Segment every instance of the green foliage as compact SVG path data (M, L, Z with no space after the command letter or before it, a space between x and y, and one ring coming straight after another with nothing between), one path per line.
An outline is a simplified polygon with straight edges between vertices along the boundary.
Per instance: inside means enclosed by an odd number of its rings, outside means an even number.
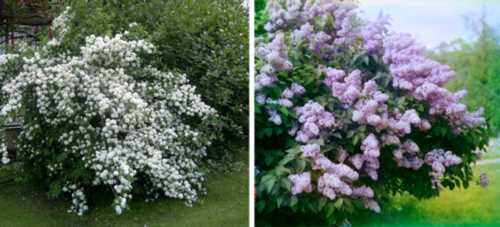
M226 150L232 150L247 143L248 116L248 29L247 12L238 0L177 0L163 1L159 0L145 1L134 0L116 1L70 1L66 4L71 6L75 15L63 44L64 50L77 51L85 36L92 34L99 35L110 35L129 30L132 36L148 40L158 47L158 54L148 60L161 70L176 70L188 75L190 82L196 86L204 101L216 109L221 117L220 121L212 122L213 128L213 135L218 137L209 152L212 157L218 157L228 154ZM131 23L138 23L134 26L130 26Z
M267 2L267 0L256 0L255 3L255 34L256 36L260 36L265 34L265 31L264 26L267 20L266 10L265 10Z

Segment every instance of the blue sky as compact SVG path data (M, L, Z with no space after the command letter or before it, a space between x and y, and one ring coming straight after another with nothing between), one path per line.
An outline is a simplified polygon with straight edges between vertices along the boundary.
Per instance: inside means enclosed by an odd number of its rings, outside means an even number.
M371 20L375 19L380 11L391 16L391 30L412 33L418 40L429 48L432 48L438 45L443 41L447 42L458 38L462 38L468 41L474 40L476 37L474 33L467 28L464 18L464 16L470 16L478 18L483 10L486 12L486 18L487 22L498 30L500 30L500 0L361 0L360 9L362 12L362 16Z

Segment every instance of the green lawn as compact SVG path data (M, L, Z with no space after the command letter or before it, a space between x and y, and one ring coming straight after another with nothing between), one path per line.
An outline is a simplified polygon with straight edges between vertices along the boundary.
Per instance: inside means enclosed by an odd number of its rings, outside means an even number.
M60 227L97 226L102 227L115 226L126 227L187 226L217 227L222 226L248 226L248 167L247 160L237 162L231 167L230 171L209 173L207 182L208 194L202 197L200 202L190 208L185 206L182 201L163 199L148 203L134 200L130 205L131 209L119 216L115 214L110 205L109 198L103 199L97 199L96 203L87 214L81 217L66 212L70 201L54 200L48 199L46 194L35 189L31 186L12 182L0 183L0 227ZM2 170L0 174L0 182L5 181L8 170ZM98 195L91 195L96 198L103 197Z
M483 188L474 183L468 189L452 190L454 191L447 190L443 191L440 197L419 201L409 196L396 196L392 202L393 207L385 207L381 214L364 213L352 220L354 226L500 226L500 164L489 164L475 167L475 172L477 175L482 172L486 172L490 180L490 184L487 188Z

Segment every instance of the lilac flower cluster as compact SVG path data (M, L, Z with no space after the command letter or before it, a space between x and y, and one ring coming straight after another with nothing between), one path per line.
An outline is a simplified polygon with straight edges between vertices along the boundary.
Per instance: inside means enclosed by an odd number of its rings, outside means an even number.
M274 100L265 96L264 94L257 94L256 99L257 103L262 104L278 104L285 107L293 107L293 103L291 99L297 96L299 96L305 93L305 88L297 83L293 83L290 87L285 89L282 93L281 97L277 100ZM269 117L268 120L276 125L282 125L282 120L281 116L277 110L270 108L266 108L266 111Z
M323 130L331 128L335 125L335 119L332 113L326 111L324 107L318 103L310 101L303 106L296 108L296 112L298 116L298 120L301 125L300 129L296 134L296 140L302 142L307 142L312 139L318 138Z
M299 96L305 93L305 88L302 86L296 83L293 83L290 88L286 88L282 93L281 97L278 101L279 104L286 107L291 107L293 106L293 102L289 99L295 98L293 97Z
M380 213L381 209L378 203L374 198L374 193L372 189L372 188L365 186L361 186L359 187L353 188L352 195L354 197L361 198L363 201L365 208L369 209L377 213Z
M354 184L359 178L359 173L347 165L342 163L333 163L331 160L321 153L320 145L314 144L308 144L301 147L303 157L310 159L312 162L312 170L321 171L322 175L317 178L317 191L326 197L332 200L340 196L345 196L355 198L362 198L366 206L379 213L380 209L377 202L373 200L374 194L373 190L369 187L365 186L354 186ZM314 187L310 171L292 175L288 177L292 183L292 194L299 194L305 192L312 192Z
M432 178L433 187L438 188L442 188L441 179L443 177L447 167L460 164L462 162L461 158L457 156L450 151L445 151L441 149L437 149L430 152L425 155L425 163L431 166L433 170L429 174Z
M328 172L336 175L340 178L344 177L351 181L355 181L359 178L359 174L354 170L348 166L342 163L336 164L334 163L328 158L322 154L320 149L320 145L314 144L308 144L301 147L303 157L311 159L312 163L312 170L320 170Z
M360 170L363 169L370 178L374 180L378 180L378 174L377 170L379 169L380 165L378 158L380 155L380 145L378 139L373 134L369 134L363 141L361 146L361 150L363 150L363 154L356 154L350 157L350 161L356 169Z
M266 64L260 69L259 74L256 79L256 89L259 90L260 88L272 85L277 79L275 75L276 72L290 70L292 66L291 62L288 60L287 47L285 43L285 38L283 33L278 33L275 37L272 42L266 45L262 46L258 48L256 53L258 57L264 60Z
M465 105L459 102L465 94L465 91L453 93L442 86L454 76L454 73L448 66L429 59L424 56L424 47L420 45L408 34L394 34L384 39L384 46L385 50L383 58L385 63L389 64L390 71L393 77L392 86L406 91L414 97L429 104L430 106L429 114L434 115L443 115L447 117L451 124L454 124L458 133L464 127L474 127L484 123L484 118L481 117L482 109L472 113L468 112Z
M401 136L406 135L411 133L412 125L424 131L428 130L431 126L428 120L422 120L414 109L408 109L402 115L399 111L395 111L392 118L388 121L392 132L397 135Z
M419 158L418 154L419 154L420 149L417 144L413 141L411 140L407 140L406 142L402 144L399 148L394 150L393 152L394 158L398 165L398 166L411 169L416 170L420 169L424 162L423 160Z
M323 71L325 71L326 77L324 81L324 85L325 84L332 89L332 95L340 100L340 102L347 104L352 104L355 100L359 98L361 94L361 87L362 83L361 78L361 71L357 70L352 71L347 77L345 72L341 70L331 68L327 68Z
M360 100L355 104L353 113L352 120L361 124L366 124L375 127L378 131L388 127L389 123L389 119L388 108L385 103L389 98L389 96L379 91L376 83L372 80L366 82L363 86L362 96L368 99Z
M330 199L333 200L335 199L337 195L346 195L348 196L352 194L352 190L349 186L348 184L343 181L336 174L328 173L328 172L319 177L318 182L318 191L325 196Z
M375 22L367 22L366 26L363 26L360 32L363 39L363 47L368 53L375 54L379 54L383 48L383 44L384 36L386 31L386 27L389 23L389 17L381 13L380 13L377 18Z
M277 31L284 30L305 24L314 24L319 17L324 26L329 18L335 18L334 31L327 35L337 38L335 43L339 44L348 40L352 40L351 36L355 36L355 27L352 25L356 15L355 10L358 6L350 2L332 1L300 0L272 0L268 6L268 14L269 18L265 28L269 33L273 33Z
M312 188L311 180L311 176L310 172L305 172L303 173L291 175L287 176L292 183L292 194L299 194L305 192L312 192L313 186Z
M267 112L269 116L269 121L273 122L276 125L281 125L282 123L282 119L280 115L276 110L272 109L268 109Z
M303 45L317 54L324 56L330 56L342 48L339 46L350 44L360 37L357 26L355 26L357 5L347 1L343 2L339 1L294 0L271 1L268 7L269 20L265 26L265 28L271 35L277 32L285 30L290 30L293 44L298 45ZM328 20L334 18L334 23L329 25Z
M270 32L285 28L291 24L296 23L300 21L304 21L304 16L302 12L303 4L301 0L290 0L292 1L287 1L284 5L278 1L270 1L268 8L268 15L269 19L267 24L265 25L265 29Z

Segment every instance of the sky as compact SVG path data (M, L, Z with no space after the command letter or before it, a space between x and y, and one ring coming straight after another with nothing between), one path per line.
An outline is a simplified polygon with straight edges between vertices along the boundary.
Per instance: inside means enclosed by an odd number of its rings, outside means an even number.
M456 39L461 38L467 41L472 41L478 36L467 27L465 16L472 17L478 19L483 9L486 14L486 21L500 32L500 0L361 0L360 9L362 12L362 17L373 20L377 17L380 11L391 17L391 30L410 33L414 35L420 42L429 48L433 48L443 42L448 42Z

